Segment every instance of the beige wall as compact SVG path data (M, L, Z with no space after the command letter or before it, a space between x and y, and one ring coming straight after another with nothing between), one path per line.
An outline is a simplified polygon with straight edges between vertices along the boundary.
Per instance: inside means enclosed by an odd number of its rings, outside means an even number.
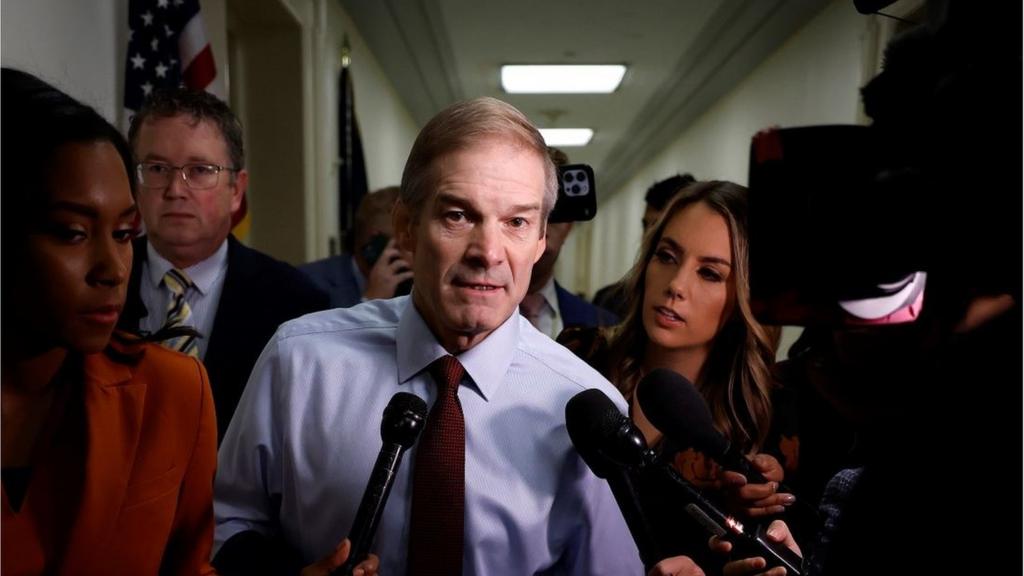
M790 126L836 123L856 123L860 121L859 87L869 78L875 62L877 38L874 19L857 14L847 0L836 0L786 42L749 76L699 118L662 153L654 158L618 191L602 191L608 194L593 222L578 226L559 259L557 275L570 289L592 296L596 290L619 279L634 262L640 243L644 193L652 183L677 173L691 172L699 179L725 179L746 185L750 139L757 131L773 125ZM786 329L779 353L784 353L798 333Z
M573 287L589 294L621 277L632 263L639 246L644 191L654 182L679 172L690 172L700 179L727 179L746 185L750 138L759 130L773 125L790 126L830 123L854 123L858 121L858 91L864 80L861 63L870 19L857 14L846 0L836 0L789 40L725 97L703 115L660 155L654 158L621 189L608 194L593 223L579 227L574 234L590 233L593 241L587 285Z
M61 0L4 0L0 5L0 60L4 66L16 67L39 76L95 108L110 121L117 122L121 114L125 52L127 39L124 24L127 20L127 0L96 0L88 2Z
M260 167L255 164L250 199L253 215L251 245L294 264L328 256L329 239L337 234L337 85L342 39L347 36L351 49L356 111L365 153L368 182L371 189L399 182L404 162L418 129L351 21L337 2L330 0L228 0L227 19L232 38L231 59L246 70L232 70L231 78L249 87L240 91L234 86L231 100L245 117L248 132L264 134L269 141L256 142L247 136L249 148L268 150L261 156L274 162L276 172L269 178L257 178ZM274 66L283 83L276 90L270 81L255 82L252 75L264 75ZM257 10L262 13L264 22L244 24ZM295 29L275 17L275 12L286 12ZM254 42L246 43L241 29L255 30ZM211 36L227 35L227 30L211 30Z
M317 34L319 69L316 80L318 85L317 124L323 130L318 136L318 163L326 169L318 171L317 187L324 193L319 194L316 207L316 238L311 257L327 257L328 238L337 233L337 107L336 102L342 40L347 37L350 48L351 66L356 116L360 129L370 190L400 183L402 170L419 128L367 46L350 18L336 0L313 0L322 12L324 26ZM290 0L295 3L311 0Z

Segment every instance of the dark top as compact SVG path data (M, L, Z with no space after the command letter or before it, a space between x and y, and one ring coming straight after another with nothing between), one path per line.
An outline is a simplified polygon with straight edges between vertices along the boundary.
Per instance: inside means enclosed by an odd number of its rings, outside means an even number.
M555 287L564 328L579 327L611 326L618 323L618 318L610 312L598 306L592 304L566 290L556 281Z
M346 308L361 303L362 293L357 279L352 256L347 253L334 256L301 265L297 268L308 277L316 287L329 295L331 308Z
M206 353L203 359L213 391L218 426L218 441L222 439L257 358L280 324L288 320L329 307L327 295L315 287L306 276L290 265L241 244L233 236L229 236L226 275ZM139 288L142 264L146 257L145 237L134 241L134 259L127 301L118 325L127 331L139 332L139 320L149 314L141 299Z
M1020 572L1021 525L1014 517L1021 508L1021 356L1022 344L1020 305L972 332L948 337L938 345L926 348L924 361L914 362L883 383L888 396L877 401L865 434L868 445L865 466L844 510L824 565L823 574L1007 574ZM1010 517L1009 522L991 519L993 515Z
M0 470L0 480L3 484L3 488L6 494L12 509L16 512L20 510L25 494L27 490L32 470L29 465L24 467L5 467Z
M624 279L620 281L602 288L597 291L592 300L593 304L611 312L622 319L626 316L628 306L627 287Z

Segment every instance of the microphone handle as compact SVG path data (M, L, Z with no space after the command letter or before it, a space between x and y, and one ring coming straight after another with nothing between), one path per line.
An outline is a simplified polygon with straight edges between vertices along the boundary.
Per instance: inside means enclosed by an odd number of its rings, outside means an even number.
M765 571L778 566L785 567L788 576L802 576L802 558L794 552L780 543L769 540L766 535L762 526L751 532L746 531L741 523L731 516L724 513L716 505L709 501L691 484L669 465L663 463L658 466L683 492L686 503L685 509L690 516L712 534L722 537L733 543L734 547L733 556L738 558L760 556L766 560Z
M331 572L331 576L350 576L355 567L367 557L368 553L402 458L405 448L397 442L383 445L372 470L348 536L351 542L350 552L347 561L340 567Z
M607 477L607 481L640 554L645 570L649 571L654 565L665 557L661 550L656 537L656 532L645 515L634 483L634 479L629 469L624 467L617 467L610 471Z

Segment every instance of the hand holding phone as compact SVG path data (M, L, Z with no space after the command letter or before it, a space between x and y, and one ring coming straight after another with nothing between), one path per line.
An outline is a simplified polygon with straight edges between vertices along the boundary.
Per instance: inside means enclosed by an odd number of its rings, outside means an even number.
M407 294L411 291L413 274L410 261L411 256L400 251L397 247L394 239L384 234L377 234L362 248L363 256L371 267L368 275L366 288L363 295L363 299L384 299Z
M596 214L596 185L593 169L587 164L568 164L557 167L558 187L558 197L554 208L548 219L549 222L568 222L587 221L593 219Z

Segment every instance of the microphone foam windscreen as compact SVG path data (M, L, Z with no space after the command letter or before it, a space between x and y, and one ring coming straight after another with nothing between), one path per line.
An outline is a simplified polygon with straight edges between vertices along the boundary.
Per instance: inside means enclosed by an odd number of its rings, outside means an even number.
M396 443L408 448L416 441L427 413L426 403L419 396L406 392L398 392L393 396L384 410L381 425L382 440L386 443Z
M620 422L623 417L614 404L604 393L596 389L587 389L577 394L567 402L565 411L567 428L570 439L584 461L598 477L606 478L608 467L613 465L601 453L602 448L610 437L614 436Z
M705 401L693 384L681 375L673 371L659 368L650 372L639 382L636 393L641 408L651 423L669 438L680 444L690 444L714 458L724 454L728 447L728 441L715 429L710 411Z

